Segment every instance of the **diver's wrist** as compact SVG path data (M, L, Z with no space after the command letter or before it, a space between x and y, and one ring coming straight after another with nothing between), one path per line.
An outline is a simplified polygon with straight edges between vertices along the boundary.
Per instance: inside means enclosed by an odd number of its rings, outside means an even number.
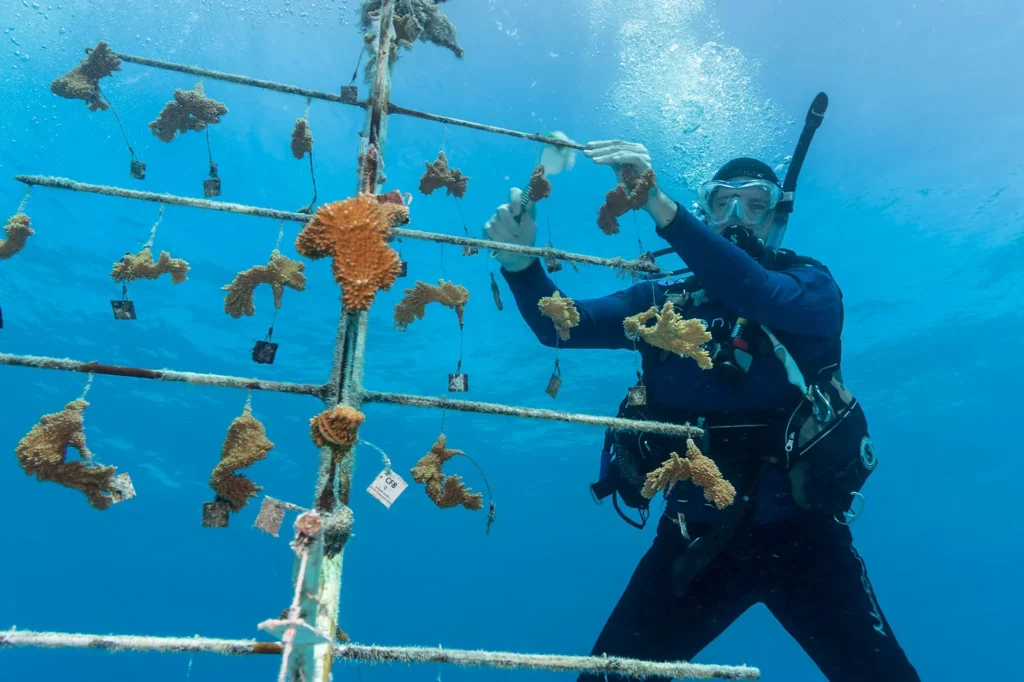
M653 219L658 229L662 229L669 225L675 218L678 211L677 203L656 186L653 192L644 208L644 209Z

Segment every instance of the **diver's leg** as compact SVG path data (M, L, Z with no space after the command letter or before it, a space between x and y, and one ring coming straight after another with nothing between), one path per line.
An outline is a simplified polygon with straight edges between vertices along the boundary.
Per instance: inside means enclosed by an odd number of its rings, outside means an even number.
M809 516L772 526L774 550L767 554L762 547L762 556L771 556L768 584L762 586L762 597L767 607L816 664L830 682L920 682L920 678L901 647L882 611L869 579L864 561L855 550L849 528L830 519Z
M667 519L663 517L656 539L635 570L626 588L601 632L592 650L592 655L606 655L654 661L689 660L717 637L754 602L750 577L733 571L725 552L694 578L683 598L675 596L672 586L672 563L683 552L685 545L678 528ZM585 674L579 676L579 682L600 682L606 676ZM619 679L609 674L608 679Z

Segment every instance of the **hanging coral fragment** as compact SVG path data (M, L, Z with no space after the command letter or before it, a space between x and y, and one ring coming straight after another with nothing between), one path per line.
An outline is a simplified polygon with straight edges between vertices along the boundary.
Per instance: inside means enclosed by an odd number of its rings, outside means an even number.
M301 118L296 120L295 126L292 133L291 140L291 149L293 156L300 161L307 154L312 154L313 146L313 137L306 118Z
M639 210L647 203L650 190L654 188L656 183L656 178L653 170L647 169L638 177L631 175L628 168L623 172L624 181L606 194L605 204L599 209L598 218L598 226L607 235L613 235L619 232L618 218L631 210Z
M204 525L222 527L228 525L225 507L232 512L238 512L245 507L250 499L255 497L263 488L237 472L264 459L275 445L266 437L264 425L251 414L251 406L247 403L241 415L233 420L229 427L222 447L221 458L211 473L208 484L215 492L215 502L204 504ZM213 523L207 522L209 518Z
M580 317L571 298L563 297L557 290L552 296L541 298L538 303L538 308L542 314L552 320L559 337L563 341L569 340L571 328L578 326Z
M109 49L109 45L104 41L100 41L75 68L51 82L50 89L53 94L68 99L79 99L85 101L91 111L101 110L106 111L110 106L101 95L99 84L101 79L120 69L121 60Z
M425 312L426 305L432 303L439 303L454 310L458 317L460 328L464 325L464 310L469 298L469 291L461 285L454 285L451 281L440 280L438 285L431 285L420 281L416 282L414 288L404 290L405 296L394 308L394 319L395 327L403 331L416 319L423 319Z
M276 248L272 253L268 264L255 266L237 274L231 284L223 286L222 290L228 291L224 304L224 312L236 319L242 316L251 316L255 314L255 289L261 284L268 284L273 292L275 309L280 309L285 286L300 292L306 288L305 264L282 255Z
M389 215L373 195L361 194L356 197L322 205L297 236L295 246L300 255L315 260L331 256L334 279L342 288L342 299L345 309L350 312L368 310L372 304L378 291L391 289L400 272L400 257L387 243L390 234Z
M675 311L672 303L667 301L660 312L654 307L642 313L624 319L624 327L627 338L635 341L642 340L653 346L672 352L684 357L689 356L694 358L701 369L711 369L712 361L708 352L704 345L712 339L712 335L708 332L705 323L698 319L684 319ZM655 319L655 325L651 326L646 323Z
M441 433L427 454L423 456L411 470L414 481L425 486L426 492L439 508L444 509L461 505L470 510L480 510L483 506L483 496L479 493L472 493L470 488L466 487L459 475L445 475L442 468L446 462L456 456L464 456L463 451L446 448L446 436Z
M449 169L448 162L444 151L440 151L437 158L433 163L425 161L426 169L420 180L419 188L422 193L429 195L439 188L445 187L448 194L460 198L464 197L470 177L463 177L460 169Z
M157 118L148 124L155 137L169 144L178 134L190 131L199 132L206 130L208 125L219 123L220 117L228 113L228 109L223 103L206 97L202 83L197 83L192 90L176 89L173 94L174 99L166 103Z
M90 404L81 398L67 404L60 412L44 415L21 440L16 447L15 453L20 465L27 475L35 475L38 481L49 481L84 493L92 507L99 510L104 510L119 502L132 498L136 495L128 474L116 474L116 467L99 465L93 462L93 455L88 448L84 431L84 411ZM82 460L67 461L67 447L78 449Z
M4 228L4 239L0 239L0 260L7 260L22 250L26 244L29 237L35 234L31 227L29 217L25 214L20 212L9 218Z
M154 280L168 273L171 277L172 284L179 284L187 281L187 273L191 270L188 261L176 258L172 258L168 252L162 250L158 259L154 261L150 245L146 245L138 254L127 253L121 260L114 263L111 273L112 279L118 283L134 282L139 279Z
M677 453L672 452L669 459L658 468L648 474L642 492L647 499L651 499L660 490L668 491L679 481L691 480L694 484L702 488L706 499L720 509L730 505L734 502L736 492L734 487L724 479L715 462L701 452L692 439L687 439L686 458L681 458Z
M441 11L438 6L447 0L396 0L394 4L394 17L393 24L395 36L389 56L389 68L398 60L398 46L410 51L416 40L427 42L449 49L458 59L464 58L464 49L457 43L456 27ZM364 0L361 9L360 29L367 33L364 37L369 47L376 42L377 35L373 31L378 28L382 0ZM375 51L371 49L364 73L364 77L367 83L372 82L377 69Z

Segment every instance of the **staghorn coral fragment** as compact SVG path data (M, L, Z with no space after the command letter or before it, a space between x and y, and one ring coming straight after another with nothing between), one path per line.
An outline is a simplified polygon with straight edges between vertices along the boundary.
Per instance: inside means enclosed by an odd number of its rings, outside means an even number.
M550 182L545 176L545 167L540 163L534 170L531 176L528 186L529 200L535 203L550 196L552 187Z
M541 298L537 305L542 314L552 320L560 339L564 341L570 340L570 328L578 326L580 317L572 299L562 296L557 290L552 296Z
M225 298L224 307L225 313L237 319L244 315L251 316L255 314L254 296L256 287L260 284L269 284L273 292L275 309L280 309L285 285L300 292L305 290L306 280L304 273L305 264L282 255L276 248L272 253L268 265L255 266L239 273L230 285L226 285L221 289L229 292Z
M659 490L669 491L675 483L688 479L702 488L706 499L715 504L718 509L722 509L734 502L736 492L734 487L724 479L716 464L701 452L692 439L687 439L687 448L685 460L673 451L662 466L648 474L642 492L643 496L650 500Z
M109 109L109 104L103 99L99 86L99 81L120 69L121 60L110 51L108 44L104 41L100 41L75 68L51 82L50 89L53 94L68 99L80 99L86 102L90 111Z
M313 137L308 125L308 122L304 117L296 120L295 126L292 133L291 140L291 149L293 156L297 159L302 159L306 153L311 154L313 149Z
M606 194L605 204L599 209L598 218L598 225L605 234L610 235L617 234L619 230L617 218L632 210L639 210L647 203L650 190L654 188L656 183L656 178L653 170L647 169L638 177L632 177L624 173L625 182L620 184Z
M105 510L114 504L134 495L127 474L115 475L116 467L97 465L92 462L93 455L88 448L84 431L84 411L90 404L81 398L67 404L60 412L44 415L18 443L15 452L21 466L27 475L35 475L38 481L50 481L84 493L92 507L99 510ZM67 447L78 449L82 459L78 461L67 461Z
M228 108L222 103L205 96L201 81L191 90L176 89L173 94L174 100L167 102L157 118L148 124L151 130L161 141L169 143L180 133L191 131L201 132L210 124L220 123L220 117L228 113Z
M25 213L18 213L8 219L4 229L5 239L0 239L0 260L7 260L22 250L30 236L34 235L34 231L30 226L30 219Z
M181 259L171 258L168 252L162 251L157 262L153 261L151 247L146 246L137 255L128 253L119 261L114 263L111 276L116 283L133 282L138 279L156 280L162 274L170 274L174 285L186 282L190 267L187 261Z
M331 445L349 448L358 441L358 429L365 420L365 416L359 411L349 406L339 405L334 408L323 411L310 420L311 437L316 447L323 447Z
M684 319L675 311L672 303L667 301L660 312L654 306L642 313L624 319L624 327L626 336L633 341L642 340L653 346L684 356L693 357L702 369L710 369L713 363L708 352L702 345L713 339L703 321L696 319ZM653 319L657 321L653 327L645 324Z
M454 456L465 456L462 451L446 448L446 436L441 433L429 452L420 459L411 471L414 481L426 485L427 494L439 508L444 509L461 505L470 510L480 510L483 506L483 498L481 493L471 493L471 489L467 488L459 475L445 475L442 470L443 465Z
M399 255L386 243L390 230L388 220L392 219L372 194L361 194L353 198L322 205L298 235L295 244L298 253L313 260L331 256L334 279L342 288L343 306L349 311L368 310L375 298L377 291L390 289L400 273L401 264Z
M449 169L445 153L440 151L435 162L425 162L426 172L421 176L419 188L422 193L429 195L434 191L442 187L446 188L447 194L453 195L457 198L462 198L467 190L469 177L463 177L459 169Z
M244 476L236 473L240 469L246 468L265 458L275 444L266 438L264 425L252 416L250 406L246 405L243 414L233 420L228 429L227 435L222 447L221 459L211 473L209 485L215 492L218 499L228 504L235 513L245 507L249 499L257 497L257 493L263 489Z
M405 297L395 306L394 313L395 327L403 331L416 319L423 319L425 312L425 306L430 303L440 303L445 306L454 309L458 316L460 328L464 323L463 313L469 297L469 291L461 285L454 285L450 281L440 280L437 286L417 281L413 289L404 289Z

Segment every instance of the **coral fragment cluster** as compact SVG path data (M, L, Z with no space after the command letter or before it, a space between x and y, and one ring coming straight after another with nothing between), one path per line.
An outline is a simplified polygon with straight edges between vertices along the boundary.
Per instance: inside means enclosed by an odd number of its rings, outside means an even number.
M229 293L225 297L224 309L227 314L237 319L244 315L251 316L255 313L254 295L256 287L261 284L269 284L273 292L275 309L280 309L285 286L301 292L305 290L306 280L304 272L305 264L282 255L275 249L272 253L268 264L255 266L239 273L231 283L221 288Z
M313 137L308 125L308 122L304 117L296 120L295 126L292 133L291 140L291 149L293 156L297 159L302 159L306 153L311 154L313 149Z
M202 83L197 83L192 90L176 89L173 94L174 99L166 103L159 115L149 126L154 135L164 142L170 143L178 134L190 131L201 132L206 129L207 125L219 123L220 117L228 113L228 109L223 103L206 97Z
M349 311L368 310L375 298L377 291L390 289L400 273L401 263L399 255L387 243L390 230L389 220L393 219L372 194L361 194L355 197L322 205L298 235L295 244L298 253L313 260L331 256L334 279L342 288L343 306Z
M483 498L481 493L471 493L471 489L466 487L459 475L445 475L441 467L454 456L465 455L462 451L447 448L445 435L441 434L426 455L420 459L411 471L414 481L420 484L425 484L427 494L439 508L444 509L461 505L470 510L480 510L483 506Z
M718 509L722 509L734 502L736 492L732 484L725 480L714 461L702 453L692 439L687 439L687 449L685 458L681 458L677 453L672 452L669 459L664 462L662 466L648 474L641 494L650 499L660 490L668 491L677 482L687 480L702 488L706 499L715 504Z
M404 290L405 297L394 307L394 321L395 327L403 331L416 319L423 319L426 305L430 303L439 303L454 310L458 317L460 328L464 323L464 310L469 298L469 290L460 285L454 285L451 281L439 280L439 284L435 286L421 281L416 282L414 288Z
M464 57L464 49L458 44L455 25L441 12L438 6L446 0L396 0L394 14L395 41L399 45L410 50L415 40L427 41L448 49L458 58ZM379 19L379 13L383 3L382 0L363 0L361 11L361 29L368 32ZM391 55L391 63L396 59L398 55ZM367 74L373 73L368 64Z
M221 459L211 473L209 484L219 498L228 504L234 512L240 511L247 503L249 499L257 497L257 493L264 489L236 471L250 466L266 457L275 444L266 437L264 425L251 414L251 408L247 405L242 414L233 420L229 427L222 449Z
M649 193L656 185L656 178L653 170L647 169L638 177L626 176L623 181L606 194L605 204L599 209L598 218L598 225L603 232L608 235L613 235L619 232L617 218L632 210L638 210L644 207L648 201Z
M570 298L562 296L557 290L552 296L541 298L538 303L538 307L543 315L552 320L559 337L563 341L569 340L571 328L578 326L580 318L578 310L574 307L574 301Z
M112 278L116 283L133 282L138 279L154 280L164 274L170 274L173 284L179 284L186 281L190 267L187 261L175 258L171 258L168 252L162 251L158 260L154 262L150 245L146 246L137 254L127 254L119 261L114 263L111 273Z
M442 187L446 188L446 193L460 199L464 196L467 189L469 177L463 177L460 169L449 169L448 162L444 151L440 151L437 158L433 163L425 161L426 171L420 178L419 188L422 193L429 195L434 191Z
M109 104L103 99L99 86L99 81L120 69L121 60L112 52L105 41L100 41L75 68L51 82L50 89L53 94L68 99L79 99L85 101L91 111L109 109Z
M4 228L4 239L0 239L0 260L7 260L23 249L29 237L33 235L34 231L30 226L30 219L25 213L18 213L9 218Z
M671 302L666 301L660 313L655 306L642 313L624 319L625 335L633 341L642 340L653 346L684 356L693 357L702 369L711 369L712 361L707 349L703 347L712 337L703 321L696 319L685 319L676 312ZM652 327L646 323L653 319L657 321Z
M126 475L115 475L116 467L97 465L92 462L93 455L88 448L84 431L84 411L90 404L83 399L77 399L67 404L60 412L44 415L18 443L15 452L21 466L27 475L35 475L37 480L54 482L71 489L78 490L85 494L91 506L96 509L104 510L125 498ZM67 461L67 447L78 449L82 460Z

